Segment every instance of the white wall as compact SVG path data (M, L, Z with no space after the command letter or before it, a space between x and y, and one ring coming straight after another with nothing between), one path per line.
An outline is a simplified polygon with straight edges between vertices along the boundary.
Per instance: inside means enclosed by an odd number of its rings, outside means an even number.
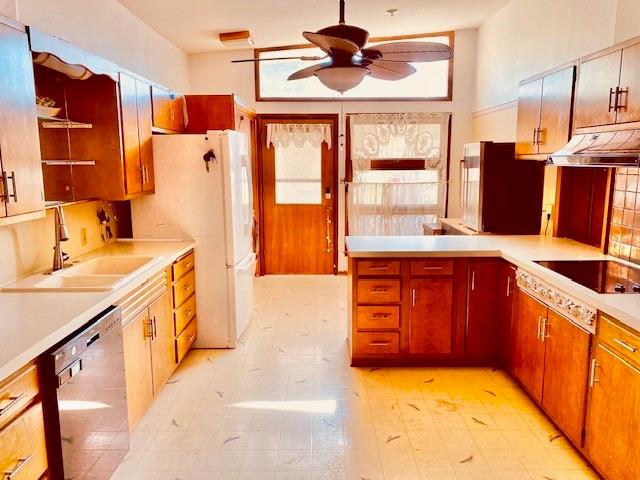
M513 0L480 26L478 33L476 90L474 124L474 135L476 139L486 139L515 140L516 105L518 84L522 80L585 55L640 34L640 0ZM505 108L496 108L502 104Z
M458 159L461 158L463 144L470 141L472 135L471 124L471 114L475 96L476 30L462 30L455 33L454 77L453 102L407 102L393 101L371 102L321 102L255 102L254 73L252 64L231 64L230 59L252 58L253 51L236 51L194 55L190 56L191 93L234 93L250 104L260 113L340 113L343 107L344 113L379 112L452 112L451 173L449 216L459 215L458 194ZM339 252L344 251L344 189L340 188L339 195ZM340 152L339 161L339 177L344 178L344 152ZM339 269L346 270L346 259L340 255Z
M185 53L138 18L115 0L0 0L0 13L68 41L85 50L103 57L125 68L157 82L181 91L187 91L189 87L188 57Z

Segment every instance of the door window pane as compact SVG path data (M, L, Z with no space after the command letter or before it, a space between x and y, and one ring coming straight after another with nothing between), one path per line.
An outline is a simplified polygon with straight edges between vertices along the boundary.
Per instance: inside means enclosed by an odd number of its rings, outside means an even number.
M286 147L276 147L275 154L275 190L276 204L322 204L322 176L321 147L315 147L307 142L301 147L297 147L293 143Z

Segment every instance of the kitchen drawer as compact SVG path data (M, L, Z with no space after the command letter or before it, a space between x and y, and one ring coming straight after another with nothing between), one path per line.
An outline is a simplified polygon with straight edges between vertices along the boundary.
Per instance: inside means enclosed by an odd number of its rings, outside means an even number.
M178 280L194 268L194 252L192 251L175 262L172 266L172 277L174 282Z
M37 403L18 417L4 429L0 433L0 470L3 474L3 479L20 480L29 480L38 479L47 469L47 461L42 403Z
M195 315L196 313L196 297L194 293L189 299L184 302L175 312L175 333L176 335L180 334Z
M12 419L39 393L38 378L38 374L36 365L30 365L11 377L0 386L0 426L7 424Z
M616 323L611 319L605 315L601 314L600 318L598 336L599 340L605 343L622 356L639 366L640 364L640 335Z
M399 332L356 332L355 337L354 356L368 356L375 357L379 355L383 355L398 354L400 349L399 346L400 339Z
M413 260L410 267L411 275L417 276L426 275L430 276L445 275L453 275L453 260L448 260L430 259L428 260Z
M359 304L367 304L371 303L375 304L382 303L396 303L400 301L400 280L380 279L362 279L357 281L357 299Z
M399 306L387 306L382 305L378 306L357 306L357 328L366 330L369 329L396 329L400 328Z
M179 364L188 352L191 346L197 338L197 319L195 316L182 332L176 339L176 359Z
M194 294L195 290L195 271L191 270L173 285L174 292L174 308L180 307L190 296Z
M358 275L363 276L397 276L400 272L400 261L396 260L358 260L357 267Z

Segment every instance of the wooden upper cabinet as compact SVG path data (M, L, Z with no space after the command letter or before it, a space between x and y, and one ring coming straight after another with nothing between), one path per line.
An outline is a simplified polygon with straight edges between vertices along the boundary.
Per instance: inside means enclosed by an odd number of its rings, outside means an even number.
M500 265L500 260L492 259L485 259L477 260L469 260L468 283L465 352L469 357L488 359L494 358L497 353L500 338L496 333L500 327L496 310L498 290L498 273Z
M553 153L565 145L569 140L571 129L572 104L575 81L575 66L572 65L532 80L521 83L519 91L516 145L516 155L523 157Z
M626 361L604 345L598 344L595 348L595 352L592 362L589 403L586 425L585 450L591 462L606 478L620 480L640 479L640 450L637 445L640 428L640 369Z
M529 155L538 153L538 148L536 140L537 136L537 130L540 124L541 99L542 95L543 82L542 78L528 83L524 83L520 85L518 99L517 134L516 132L516 155Z
M616 120L615 101L615 92L619 82L622 53L621 49L610 53L580 62L575 104L575 127L580 128L614 124Z
M124 73L120 73L120 92L121 112L122 134L124 154L125 182L127 194L133 194L140 193L142 189L143 176L140 159L140 146L138 130L138 123L136 79Z
M545 328L545 341L546 345L544 383L542 402L544 408L556 423L576 445L581 445L585 413L589 363L590 341L590 334L553 311L549 310Z
M151 88L149 84L140 80L136 80L136 95L138 118L138 134L140 153L140 163L142 171L142 191L146 193L154 192L155 188L152 137L152 111Z
M4 22L0 16L0 84L0 217L16 215L38 211L44 208L43 186L38 129L35 104L34 77L28 39L23 27Z
M125 73L120 72L120 93L122 132L124 154L125 188L127 195L134 195L143 192L153 192L154 188L151 116L151 106L150 85Z
M622 50L622 61L620 75L619 90L617 106L617 123L637 122L640 121L640 43L636 44Z
M163 130L178 132L184 131L183 96L163 87L152 85L151 90L153 127Z
M453 277L431 277L429 278L411 279L410 284L411 305L409 323L409 354L444 355L452 353L453 345L453 324L454 320L453 311Z
M538 147L538 154L551 154L564 147L570 138L571 128L572 107L575 81L575 66L571 66L550 74L544 77L543 84L540 118L540 124L537 137Z
M548 307L522 291L518 291L516 312L514 318L514 341L512 359L512 373L536 400L541 404L542 396L545 354L545 344L541 339L542 324L547 318Z
M205 133L209 130L233 130L245 132L251 139L252 133L252 123L256 115L255 111L251 109L240 99L236 95L186 95L185 98L189 121L186 127L187 133Z

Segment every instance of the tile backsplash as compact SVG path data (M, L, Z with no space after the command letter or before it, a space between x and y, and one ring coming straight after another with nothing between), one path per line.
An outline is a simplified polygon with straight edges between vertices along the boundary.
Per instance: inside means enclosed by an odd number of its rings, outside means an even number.
M639 178L640 169L636 168L616 168L609 242L609 253L619 258L640 264L640 189Z

